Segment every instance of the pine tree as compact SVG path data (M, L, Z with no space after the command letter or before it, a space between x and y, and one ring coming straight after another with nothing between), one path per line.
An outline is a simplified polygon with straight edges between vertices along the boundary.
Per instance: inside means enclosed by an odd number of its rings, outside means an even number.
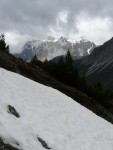
M5 52L9 52L9 47L6 43L5 41L5 37L3 33L0 37L0 50Z
M35 55L32 59L30 63L33 65L36 65L38 59L37 58L36 53Z
M71 72L69 71L72 71L73 67L73 62L71 54L69 50L67 52L66 59L65 57L66 61L66 65L67 69L66 67L67 71Z
M59 59L58 64L57 64L60 69L60 70L64 72L65 68L65 64L63 56L62 55Z

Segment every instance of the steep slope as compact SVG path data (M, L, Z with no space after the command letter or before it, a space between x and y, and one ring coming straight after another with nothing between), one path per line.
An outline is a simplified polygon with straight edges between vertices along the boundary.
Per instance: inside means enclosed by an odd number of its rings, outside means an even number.
M49 74L40 68L39 67L35 68L26 63L25 64L22 60L18 59L12 55L0 51L0 67L7 69L7 70L15 72L33 80L37 82L48 86L53 87L53 88L58 90L70 97L92 111L99 116L104 118L113 124L112 105L107 106L106 108L93 99L87 96L86 94L75 88L70 87L63 84L55 79ZM111 114L110 112L111 110Z
M96 48L94 50L91 54L91 55L88 56L79 60L77 60L74 62L75 66L77 65L79 69L80 69L82 73L86 73L88 82L89 83L103 82L101 83L105 86L104 87L113 89L113 83L112 85L113 79L113 38L111 39L105 43L103 45Z
M41 150L48 149L63 150L61 149L69 150L73 150L77 149L84 150L84 149L91 150L89 149L95 150L99 149L100 150L113 150L112 138L113 140L113 125L102 119L103 118L98 117L90 111L85 108L68 97L54 89L45 86L30 80L21 76L7 71L0 68L0 81L2 86L0 88L0 136L5 144L9 144L18 149L26 150L30 149L31 150ZM13 112L17 111L20 117L18 119ZM13 109L9 109L9 105Z
M39 59L43 61L46 59L50 60L57 56L65 55L66 54L68 49L70 49L71 53L73 57L80 57L85 56L91 53L96 46L93 42L88 41L82 38L77 41L73 41L65 38L66 37L61 37L58 39L49 36L46 40L41 41L41 40L32 41L28 41L25 45L21 54L15 54L15 56L21 58L25 61L30 61L33 57L36 54L38 58Z

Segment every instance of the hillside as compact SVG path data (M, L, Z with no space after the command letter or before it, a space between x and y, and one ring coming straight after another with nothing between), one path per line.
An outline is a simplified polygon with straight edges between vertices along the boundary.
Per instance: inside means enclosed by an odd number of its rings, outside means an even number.
M25 63L21 60L14 57L14 56L0 51L0 67L7 69L7 70L15 72L33 80L37 82L48 86L53 87L53 88L58 90L70 97L81 104L95 113L99 116L104 118L110 122L112 122L113 124L113 118L112 111L113 113L112 106L113 105L109 105L109 107L104 107L95 100L89 97L85 94L79 90L75 88L70 87L63 84L55 79L49 74L43 70L39 68L40 67L35 68Z
M3 143L0 143L1 146L4 145L6 149L10 150L7 146L13 146L13 150L19 149L26 150L30 149L31 150L41 150L48 149L63 150L61 149L69 150L73 150L77 149L84 150L84 149L91 150L89 149L96 150L96 149L103 150L113 150L112 138L113 140L113 126L109 123L96 115L79 104L72 99L68 97L56 90L45 86L30 80L26 78L11 72L5 70L0 68L0 80L1 84L0 93L0 136Z
M92 55L90 55L78 60L75 60L74 65L78 67L81 72L81 73L85 73L87 77L87 81L89 84L93 84L99 82L101 82L104 87L108 89L112 89L113 91L113 83L112 85L113 79L113 38L110 39L110 40L106 42L102 45L100 46L95 48L94 51L90 54Z

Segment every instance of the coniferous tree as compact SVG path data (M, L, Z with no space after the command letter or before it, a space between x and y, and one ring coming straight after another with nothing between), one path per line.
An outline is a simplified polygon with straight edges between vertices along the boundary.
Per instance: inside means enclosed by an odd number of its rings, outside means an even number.
M59 65L64 65L64 59L62 55L59 59L58 64Z
M5 37L3 33L0 37L0 50L5 52L9 52L9 47L6 43L5 41Z
M65 72L66 68L65 62L63 57L62 55L59 59L58 64L57 64L59 68L61 71L60 70L61 73Z
M44 61L44 64L48 64L48 60L47 57Z
M67 52L66 58L65 56L66 64L67 71L72 71L73 67L73 62L71 54L69 50Z
M35 65L37 64L37 59L38 61L36 54L35 55L32 59L30 63L30 64Z
M81 90L85 92L87 89L86 79L86 75L85 74L81 76L79 74L79 77L81 81L80 85L81 83L80 87L81 85Z

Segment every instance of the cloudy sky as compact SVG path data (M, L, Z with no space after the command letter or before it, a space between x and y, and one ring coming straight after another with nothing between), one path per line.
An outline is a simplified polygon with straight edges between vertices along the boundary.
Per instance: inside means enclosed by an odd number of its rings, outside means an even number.
M17 52L21 51L22 47L27 40L38 39L44 39L49 35L56 36L58 37L62 35L73 39L77 39L79 37L83 36L87 39L96 43L97 44L101 44L112 37L113 35L113 0L0 0L0 34L5 33L6 39L6 40L10 46L11 51L13 52Z

